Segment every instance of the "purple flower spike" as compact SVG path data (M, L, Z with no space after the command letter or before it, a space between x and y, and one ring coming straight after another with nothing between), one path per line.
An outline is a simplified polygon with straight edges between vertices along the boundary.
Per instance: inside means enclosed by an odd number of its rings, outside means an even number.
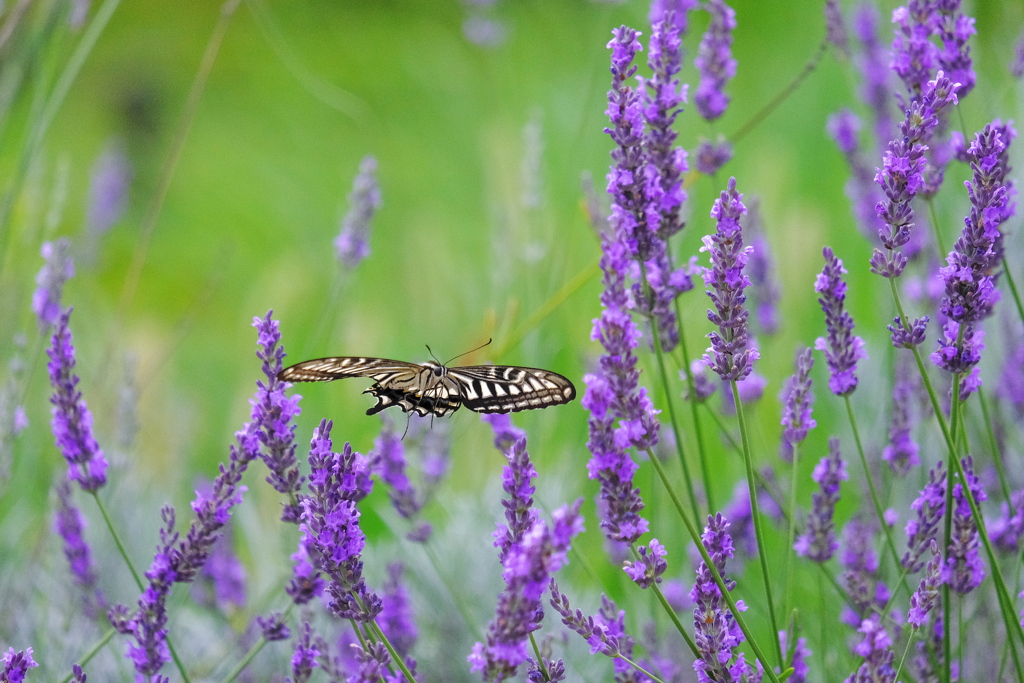
M737 63L731 54L732 32L736 27L735 11L722 0L709 0L705 7L711 16L710 24L699 46L695 64L700 74L700 83L695 94L694 101L701 116L709 121L713 121L723 114L729 103L730 98L725 94L724 89L729 80L735 76Z
M1003 501L1000 505L1001 509L999 517L986 523L992 544L998 549L1007 553L1014 553L1018 551L1021 537L1024 536L1024 489L1011 492L1009 501Z
M929 613L937 603L941 584L940 571L942 561L936 542L932 541L930 547L933 558L928 562L926 572L920 583L918 588L911 597L911 606L906 620L916 629L920 629L925 624Z
M744 637L725 601L706 564L702 561L698 568L696 582L689 595L695 604L694 613L694 637L700 656L693 664L699 683L712 683L739 682L748 669L743 653L735 654L735 649L744 641ZM708 518L708 523L702 535L702 539L712 561L725 582L726 587L731 591L735 583L725 577L726 561L734 555L732 539L729 533L729 522L721 515ZM736 601L740 610L746 609L742 601Z
M131 166L122 145L111 143L96 161L92 169L89 188L89 200L87 214L87 229L91 239L97 239L104 234L119 221L125 210L127 202L127 193L132 174Z
M58 324L52 338L51 347L47 350L50 360L48 367L53 393L51 397L51 427L57 447L69 465L68 478L79 483L84 491L95 492L106 483L107 462L92 433L92 415L78 388L79 378L74 372L76 362L69 322L72 309L69 308L60 315Z
M783 404L781 423L784 427L780 449L780 456L788 462L792 461L794 447L805 439L809 431L818 425L812 417L814 395L812 390L810 372L814 364L813 351L809 348L804 348L796 354L796 373L788 378L779 397Z
M566 595L560 592L556 581L552 578L549 584L550 598L549 602L561 617L562 623L585 639L590 646L591 654L601 653L610 657L617 657L622 650L618 637L612 633L602 618L584 615L579 609L573 610Z
M874 180L875 174L867 162L859 140L861 121L851 110L843 109L827 118L827 130L844 156L852 174L845 187L845 192L851 203L853 212L857 220L857 226L866 237L872 238L885 226L876 214L876 206L882 198L881 192ZM890 135L887 131L886 138Z
M312 628L309 622L305 622L301 631L295 642L294 651L291 662L292 676L290 680L294 683L305 683L312 676L312 670L318 666L316 659L321 653L314 643Z
M912 98L917 99L937 65L938 49L930 39L937 29L938 18L934 0L910 0L906 6L899 7L892 13L892 21L895 26L894 39L892 45L892 59L891 68L903 81Z
M839 562L844 568L842 579L850 599L850 606L845 606L840 619L854 627L872 611L883 609L890 597L889 590L878 576L879 562L874 547L874 529L858 517L854 517L844 528L843 534L844 546Z
M946 473L940 461L937 467L929 471L928 481L916 499L911 503L911 509L916 512L916 517L907 521L906 530L909 548L901 560L901 565L910 575L919 571L925 566L924 554L938 535L940 525L945 513Z
M74 275L75 271L71 255L71 242L66 236L55 241L44 243L41 248L41 255L46 260L36 277L37 288L33 294L32 308L37 316L40 332L45 334L58 320L62 313L61 302L64 284Z
M649 22L652 26L664 20L667 14L671 12L671 19L674 24L675 31L681 36L685 35L688 29L688 18L687 13L699 6L699 0L652 0L649 13Z
M64 554L70 566L73 581L82 589L86 613L93 616L105 611L105 601L97 586L97 579L91 555L91 550L83 535L86 524L85 518L71 500L71 488L67 481L62 481L56 487L59 503L54 524L55 530L63 538Z
M288 502L283 504L282 521L298 524L301 513L299 502L305 478L300 475L296 457L295 420L301 411L298 404L302 396L296 395L288 397L285 392L291 385L278 379L286 354L280 340L279 322L272 319L272 310L264 318L254 317L253 326L258 330L258 345L257 356L262 362L262 368L266 381L258 380L256 396L250 401L252 407L251 418L255 433L261 445L260 456L272 474L265 479L279 492L288 496Z
M403 441L389 418L383 416L383 427L379 435L375 440L369 459L373 470L380 476L380 480L388 486L388 494L392 504L398 514L405 519L414 519L423 506L423 498L412 484L406 472L407 466Z
M918 389L913 368L907 354L897 355L893 393L892 416L889 431L889 442L882 451L882 459L889 463L891 470L898 476L905 476L913 466L920 464L919 447L911 435L914 424L912 412L912 404L918 393Z
M754 320L757 328L766 335L774 335L778 330L779 323L777 312L777 306L780 296L774 257L771 246L766 237L760 211L760 203L756 198L750 201L748 225L751 251L747 267L747 272L752 284L751 290L753 303Z
M723 138L719 138L717 143L704 139L700 141L695 152L695 166L700 173L712 176L733 158L733 149L731 144Z
M946 563L942 569L942 581L959 594L966 594L978 586L984 578L983 564L979 556L979 540L978 531L963 489L963 482L958 481L954 484L953 493L954 505L952 534L946 557ZM973 472L972 459L968 457L961 460L970 491L977 505L988 498L977 477Z
M347 269L353 269L370 254L368 239L371 219L382 204L380 188L376 179L377 161L372 155L367 155L362 160L349 197L350 207L342 222L340 233L334 240L336 256L341 266Z
M895 657L892 647L892 639L881 623L881 618L879 614L873 614L862 621L858 631L864 635L862 642L854 646L854 652L865 660L855 672L845 679L845 683L857 683L890 682L895 680L896 672L892 665Z
M684 397L687 400L695 400L700 404L712 396L717 390L720 383L716 380L712 380L709 369L703 360L695 360L691 362L690 371L693 376L695 397L689 396L689 388L685 388ZM686 371L680 370L680 379L685 382L686 380Z
M939 0L936 4L937 14L937 33L943 45L938 54L937 59L939 67L948 74L952 81L961 84L959 96L964 97L974 88L976 77L967 43L970 37L976 33L974 18L962 14L960 0Z
M875 138L878 145L883 145L892 138L893 128L893 87L891 83L891 71L889 67L889 48L880 41L878 24L880 20L877 8L871 3L862 3L855 11L853 22L854 32L863 47L857 63L863 76L863 80L860 90L861 99L870 107L874 121Z
M525 431L513 425L509 414L505 413L490 413L481 416L482 421L490 425L494 433L494 444L497 449L506 454L510 449L518 440L526 437Z
M801 637L797 639L793 652L792 662L793 672L790 678L786 679L791 683L807 683L807 677L809 670L807 662L812 653L807 646L806 638ZM782 652L787 652L787 633L784 631L780 631L779 636Z
M897 315L892 325L888 325L887 328L891 334L891 339L892 343L895 348L913 348L919 346L925 341L926 337L927 325L930 320L929 316L923 316L922 318L910 320L910 329L904 328L901 323L901 318Z
M8 652L0 656L3 662L4 667L0 674L0 681L12 683L22 683L27 673L28 669L39 666L32 658L33 650L30 646L23 651L16 651L11 647Z
M823 563L830 559L838 548L838 543L835 535L833 518L835 507L839 500L841 482L848 479L848 472L839 450L839 440L833 437L829 441L830 453L819 462L812 475L812 479L818 483L822 491L812 495L812 509L808 517L805 531L797 538L794 547L797 554L816 562Z
M703 279L716 310L708 310L708 319L720 328L708 334L712 345L704 356L705 363L725 381L738 381L747 377L753 369L752 362L760 357L757 348L748 348L747 318L749 314L744 305L746 298L743 291L751 282L743 270L750 256L750 247L744 247L739 219L746 211L741 194L737 192L735 178L731 178L727 188L715 202L710 215L717 220L717 234L704 236L701 251L710 252L712 266L704 270Z
M824 14L826 23L827 41L834 46L843 54L849 57L850 52L848 35L838 0L826 0L824 10Z
M1013 76L1019 79L1024 78L1024 34L1023 32L1016 45L1013 60L1009 66L1010 72Z
M408 592L402 581L404 566L401 562L395 562L388 565L387 570L388 576L383 585L382 597L383 607L378 622L382 630L400 655L404 658L409 654L418 636L418 630L414 621Z
M818 300L825 314L828 338L819 337L815 343L815 348L824 352L830 372L829 388L836 396L847 396L857 388L856 365L857 361L866 357L863 341L860 337L851 334L854 326L852 316L843 309L847 286L840 277L847 272L841 260L836 257L830 247L824 247L825 266L817 278L814 289L820 295Z
M86 683L87 679L87 676L81 666L75 663L72 667L72 680L76 683Z
M637 549L641 559L635 561L628 561L624 563L624 570L637 585L642 588L647 588L656 583L661 583L663 574L667 568L667 562L663 559L667 554L665 546L653 538L648 546L641 546Z
M193 595L198 595L198 602L215 605L225 613L234 608L244 608L246 604L245 582L247 577L245 568L232 548L232 535L229 530L214 543L207 560L200 573L202 583L208 583L212 588L212 596L203 595L201 582L193 583L194 590Z
M336 617L364 622L371 621L382 609L380 598L368 589L363 579L361 555L366 540L359 524L360 513L356 504L370 492L366 481L368 463L365 457L353 451L347 442L341 454L332 452L331 430L333 423L323 419L312 437L309 458L311 471L309 482L310 495L304 497L301 522L302 542L312 565L330 579L329 590L331 598L328 608Z

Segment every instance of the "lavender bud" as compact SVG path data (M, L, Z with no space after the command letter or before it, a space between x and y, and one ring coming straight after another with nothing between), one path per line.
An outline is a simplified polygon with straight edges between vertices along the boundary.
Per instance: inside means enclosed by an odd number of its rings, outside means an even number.
M380 188L376 179L377 161L372 155L367 155L362 160L349 197L350 208L342 221L340 232L334 241L336 256L341 266L346 269L352 269L370 254L368 239L371 219L382 204Z

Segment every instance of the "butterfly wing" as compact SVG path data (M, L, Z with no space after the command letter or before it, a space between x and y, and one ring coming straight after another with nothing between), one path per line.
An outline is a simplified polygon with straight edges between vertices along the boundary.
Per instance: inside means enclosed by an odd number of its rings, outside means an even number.
M482 413L505 413L564 404L572 401L577 394L573 383L562 375L543 369L514 366L484 365L449 368L448 377L456 381L460 388L462 402L467 408Z
M303 382L332 381L337 379L357 377L369 377L378 383L389 384L413 381L422 369L421 365L386 359L362 357L329 357L306 361L283 369L278 375L279 380L291 382Z

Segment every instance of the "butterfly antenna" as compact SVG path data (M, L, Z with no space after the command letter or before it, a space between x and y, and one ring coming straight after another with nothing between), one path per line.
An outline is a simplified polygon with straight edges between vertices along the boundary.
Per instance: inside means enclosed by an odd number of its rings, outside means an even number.
M407 422L406 427L401 438L403 442L407 435L411 424L412 413L407 413Z
M439 364L441 364L441 362L432 351L429 346L430 345L425 345L427 349L430 356Z
M493 340L492 338L489 338L487 342L471 350L458 355L448 361L443 365L447 365L453 361L457 359L475 352L491 344Z

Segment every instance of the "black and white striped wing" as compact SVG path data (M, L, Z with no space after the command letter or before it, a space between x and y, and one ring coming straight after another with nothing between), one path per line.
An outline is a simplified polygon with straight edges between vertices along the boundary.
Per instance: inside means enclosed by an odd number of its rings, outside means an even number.
M505 413L569 403L576 397L576 391L572 382L562 375L543 369L512 366L485 365L456 367L448 369L448 377L458 383L461 393L462 403L471 410L482 413Z
M444 417L458 410L462 403L459 385L447 378L437 378L431 373L424 373L421 377L427 377L422 383L418 381L410 385L403 383L394 383L390 385L382 383L376 383L365 391L377 397L377 403L366 411L368 415L375 414L393 405L408 413L414 411L421 416L432 415L438 417Z
M385 385L400 384L414 381L423 367L416 364L386 359L361 357L329 357L302 362L283 369L278 375L279 380L291 382L307 382L330 381L344 378L367 377Z

